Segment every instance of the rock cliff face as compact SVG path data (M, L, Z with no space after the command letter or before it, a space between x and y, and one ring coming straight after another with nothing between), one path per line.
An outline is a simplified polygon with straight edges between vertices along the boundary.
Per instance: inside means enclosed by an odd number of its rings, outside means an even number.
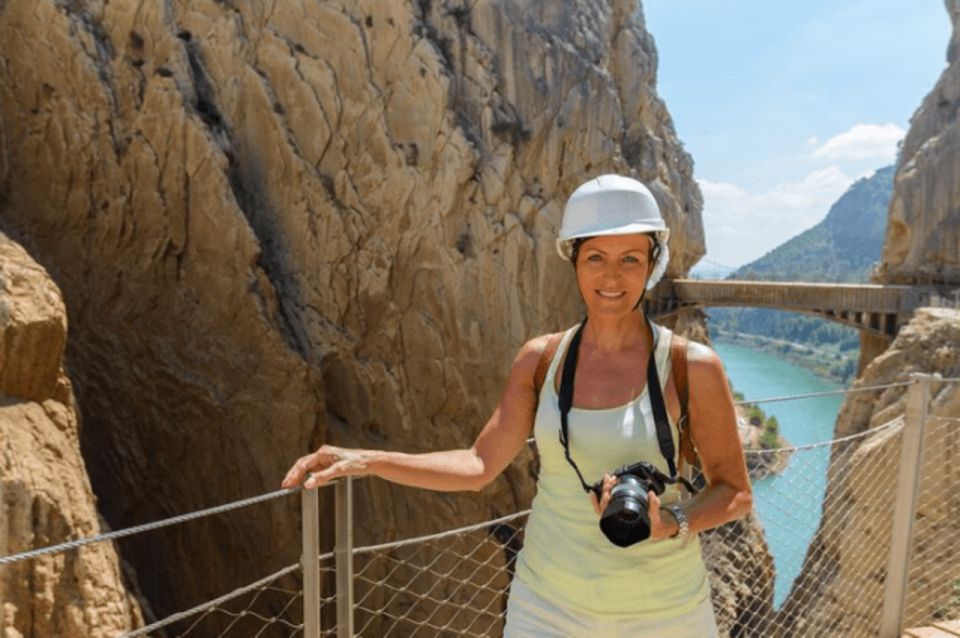
M799 588L817 592L815 596L790 596L784 607L782 622L793 627L797 635L868 635L877 632L882 605L896 484L900 463L900 428L892 427L869 437L840 463L831 463L827 499L844 505L821 523L801 575ZM955 582L960 580L960 564L956 559L956 540L960 535L960 441L957 428L960 411L960 383L932 383L904 620L904 626L923 624L938 618L937 613L956 614ZM870 364L856 385L873 386L901 381L913 372L938 373L947 378L960 376L960 311L947 309L920 309L901 331L890 348ZM838 435L866 432L905 414L907 390L903 386L852 395L843 405L838 421Z
M895 179L894 195L890 205L887 232L878 279L885 282L906 283L911 282L960 285L960 217L956 214L960 203L960 59L960 1L944 0L954 28L947 54L948 66L929 95L924 100L912 119L910 128L902 144Z
M656 52L634 1L569 0L536 4L504 1L310 2L7 0L0 5L0 223L24 240L58 281L71 314L68 358L84 420L82 444L102 511L112 526L123 527L275 489L290 461L320 441L418 451L468 444L496 402L514 352L531 335L570 324L581 312L570 272L554 253L553 240L564 198L589 175L630 171L650 185L672 226L670 274L683 273L704 253L700 196L664 105L655 93ZM159 615L178 610L294 562L299 552L296 498L131 540L122 547ZM423 494L371 480L358 483L357 543L377 542L515 510L530 498L533 482L522 460L480 498Z
M59 290L43 269L18 245L0 234L0 443L0 555L5 556L83 536L92 536L102 531L80 449L77 417L71 389L62 367L66 337L66 316ZM116 552L111 544L103 543L66 553L0 566L0 637L11 638L23 636L108 637L140 625L141 621L139 605L126 593Z

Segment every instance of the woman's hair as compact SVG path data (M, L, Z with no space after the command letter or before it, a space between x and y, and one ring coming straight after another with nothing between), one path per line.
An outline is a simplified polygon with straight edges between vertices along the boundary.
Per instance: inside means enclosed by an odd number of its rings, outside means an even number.
M655 234L651 233L646 233L651 240L651 249L649 254L649 258L650 263L655 263L660 254L661 250L660 243ZM579 237L573 240L571 246L570 259L575 267L581 245L588 240L593 238L593 236L587 237Z
M573 240L571 247L571 251L570 256L571 261L575 266L577 261L580 248L583 243L593 237L581 237Z

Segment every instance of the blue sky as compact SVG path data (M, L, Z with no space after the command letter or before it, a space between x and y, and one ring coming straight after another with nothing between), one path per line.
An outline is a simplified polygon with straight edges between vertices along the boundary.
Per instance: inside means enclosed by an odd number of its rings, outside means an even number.
M951 26L942 0L643 0L648 31L654 36L659 54L658 93L665 99L681 140L695 160L694 174L705 196L704 219L709 260L732 266L746 264L824 218L830 206L854 180L895 161L896 145L909 126L909 120L944 68Z

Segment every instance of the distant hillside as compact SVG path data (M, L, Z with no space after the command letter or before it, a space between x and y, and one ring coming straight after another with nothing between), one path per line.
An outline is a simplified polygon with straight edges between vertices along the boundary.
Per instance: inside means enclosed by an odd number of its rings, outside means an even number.
M871 176L857 181L833 205L824 220L769 252L759 259L736 270L727 278L734 279L855 282L867 281L873 264L879 261L885 234L888 206L892 195L894 166L880 169ZM847 382L856 371L855 363L859 353L859 335L855 329L810 316L759 308L725 308L708 310L711 331L718 340L745 343L753 347L760 347L789 358L841 383ZM801 344L792 348L789 343Z
M872 176L856 181L833 205L823 221L786 242L755 261L738 269L729 277L739 279L829 281L865 281L873 264L879 261L885 234L888 206L892 195L894 169L892 165L878 170Z

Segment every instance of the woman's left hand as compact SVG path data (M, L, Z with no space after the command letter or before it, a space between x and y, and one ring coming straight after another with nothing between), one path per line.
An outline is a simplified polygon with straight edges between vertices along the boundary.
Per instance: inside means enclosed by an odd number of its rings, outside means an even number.
M650 540L657 540L672 537L678 530L678 525L671 513L666 517L662 517L663 510L658 496L652 490L648 492L648 513L651 529Z

